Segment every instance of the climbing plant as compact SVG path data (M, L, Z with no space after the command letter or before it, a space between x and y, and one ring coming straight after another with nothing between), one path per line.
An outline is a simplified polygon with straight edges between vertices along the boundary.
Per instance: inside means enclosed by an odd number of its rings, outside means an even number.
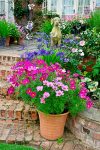
M23 0L16 0L14 4L14 15L17 19L21 20L22 19L24 15L28 17L29 13L28 4L28 0L24 0L25 2L26 4L27 2L27 6L24 6L23 4Z

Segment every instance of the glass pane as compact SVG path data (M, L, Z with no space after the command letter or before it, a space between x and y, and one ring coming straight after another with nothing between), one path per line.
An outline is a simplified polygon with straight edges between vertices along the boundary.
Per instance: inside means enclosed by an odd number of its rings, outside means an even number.
M90 5L90 0L85 0L85 6Z
M0 13L1 15L5 14L5 1L3 0L1 1L0 2Z
M96 0L96 6L99 7L100 7L100 0Z
M57 2L56 0L51 0L51 10L55 12L56 12Z
M85 0L79 0L78 2L78 6L82 6L83 5L83 1Z
M74 0L64 0L63 3L65 5L69 6L73 6L74 2Z

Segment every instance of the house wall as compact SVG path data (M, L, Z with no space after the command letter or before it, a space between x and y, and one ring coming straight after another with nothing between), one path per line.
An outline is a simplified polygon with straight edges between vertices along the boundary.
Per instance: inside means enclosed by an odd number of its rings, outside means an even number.
M68 19L66 20L70 20L75 16L77 16L78 12L78 0L74 0L74 8L73 6L74 13L73 14L69 14L63 15L62 11L63 9L63 0L56 0L57 2L56 13L60 15L60 17L66 19L64 20ZM89 16L89 12L88 14L89 10L90 12L94 10L95 10L96 6L96 0L91 0L90 0L90 4L89 9L85 7L86 10L84 10L81 14L78 15L83 16L85 15L87 18ZM44 0L47 1L47 9L48 11L52 11L51 1L53 0ZM84 15L84 11L87 13L85 14ZM98 1L100 0L97 0Z
M12 0L3 0L3 2L4 3L0 3L2 9L3 6L4 8L3 12L0 11L2 14L0 14L0 15L4 15L6 20L12 22L14 22L13 7L14 9L14 1ZM0 0L1 2L2 0Z

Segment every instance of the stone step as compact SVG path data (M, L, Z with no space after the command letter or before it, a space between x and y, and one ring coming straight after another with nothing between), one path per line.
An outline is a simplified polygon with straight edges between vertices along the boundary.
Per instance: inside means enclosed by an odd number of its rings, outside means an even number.
M4 65L0 65L0 81L4 80L7 81L7 76L11 74L12 73L11 66Z
M12 100L0 99L0 120L13 120L11 121L16 120L29 120L27 121L33 120L37 120L38 116L37 117L37 112L35 108L36 107L31 107L30 105L26 104L22 101L18 100Z

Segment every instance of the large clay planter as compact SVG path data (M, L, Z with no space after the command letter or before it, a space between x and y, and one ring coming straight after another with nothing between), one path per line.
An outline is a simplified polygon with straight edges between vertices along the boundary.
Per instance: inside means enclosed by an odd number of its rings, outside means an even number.
M62 137L63 136L64 128L66 121L66 120L68 117L69 112L62 114L56 115L46 114L42 112L38 111L39 115L40 123L40 132L41 136L45 138L46 139L51 140L55 140Z
M10 37L6 37L6 39L5 46L9 46L10 44Z

